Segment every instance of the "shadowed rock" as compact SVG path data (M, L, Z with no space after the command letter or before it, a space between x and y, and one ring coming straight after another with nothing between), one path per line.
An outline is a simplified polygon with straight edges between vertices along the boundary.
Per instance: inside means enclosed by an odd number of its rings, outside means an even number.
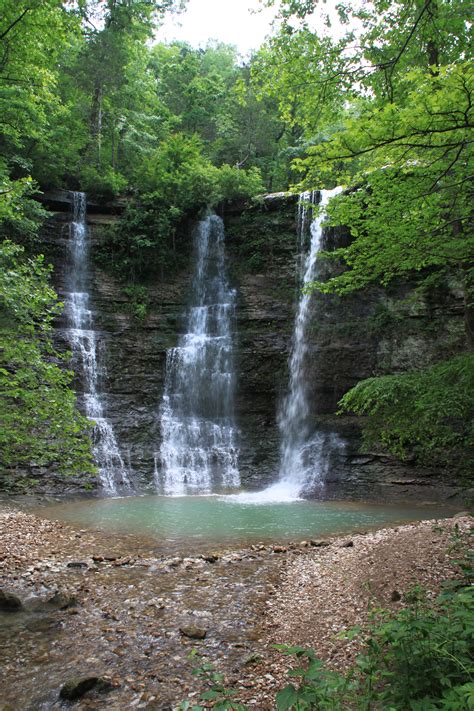
M16 612L22 610L22 602L17 596L13 594L0 589L0 611L7 612Z
M101 693L106 693L112 689L113 685L108 681L97 676L88 676L86 677L74 677L64 684L60 691L60 698L67 700L75 700L80 698L93 689Z

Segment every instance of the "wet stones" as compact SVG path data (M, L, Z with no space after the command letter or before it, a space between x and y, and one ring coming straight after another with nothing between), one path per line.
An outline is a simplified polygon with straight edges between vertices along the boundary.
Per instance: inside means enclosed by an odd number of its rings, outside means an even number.
M208 631L204 628L193 625L185 626L179 628L180 633L184 636L191 639L201 640L205 639Z
M310 541L310 545L313 547L326 547L330 545L330 542L326 540L322 539L314 539Z
M17 612L21 610L23 606L21 600L14 594L1 589L0 590L0 611L9 613L13 612Z
M100 693L106 693L113 689L113 685L108 681L98 676L85 676L83 677L75 677L66 682L62 687L59 695L61 699L73 701L83 697L88 692L92 690L97 691Z
M216 553L208 553L210 554L206 554L202 555L202 559L207 562L212 564L213 563L217 562L219 559L219 555Z
M179 557L174 557L176 558L172 558L164 560L162 564L167 567L171 568L175 568L179 566L183 562L183 558Z
M75 607L79 604L75 596L64 593L58 591L50 598L46 602L47 607L51 609L58 610L64 610Z
M60 625L59 621L53 618L49 617L40 617L40 618L31 620L27 622L26 627L30 632L35 633L49 633Z
M82 561L72 561L68 563L67 564L67 568L77 569L81 569L88 568L88 564L86 562Z

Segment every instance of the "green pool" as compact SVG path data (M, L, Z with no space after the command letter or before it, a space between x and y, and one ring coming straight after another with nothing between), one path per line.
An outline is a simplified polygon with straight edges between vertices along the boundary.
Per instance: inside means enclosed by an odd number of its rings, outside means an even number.
M282 502L260 502L256 496L192 496L179 497L147 496L77 501L57 504L41 509L41 515L81 526L110 532L138 534L153 538L157 543L202 542L229 543L271 540L284 541L349 532L402 522L449 516L452 512L439 506L382 505L347 502L328 502L301 500Z

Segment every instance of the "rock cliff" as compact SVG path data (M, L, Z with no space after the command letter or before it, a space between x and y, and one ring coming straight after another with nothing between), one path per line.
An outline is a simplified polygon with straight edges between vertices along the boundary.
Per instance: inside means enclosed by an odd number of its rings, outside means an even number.
M407 283L395 285L390 292L374 289L348 297L318 296L313 299L311 336L306 366L315 428L337 432L345 443L332 465L325 490L327 498L344 497L384 500L408 499L443 500L455 494L456 482L448 479L446 472L423 470L379 453L359 454L360 434L357 418L335 416L338 399L359 380L377 374L400 371L462 348L464 337L462 296L453 283L440 292L422 296ZM287 367L297 295L296 196L275 196L250 207L224 206L221 211L226 225L226 244L231 282L237 290L236 330L238 377L236 408L240 434L240 465L242 481L247 488L260 488L274 479L279 457L278 405L285 392L288 379ZM163 389L166 349L176 344L182 326L192 268L189 262L179 272L148 285L149 300L146 318L140 323L134 317L130 300L108 266L92 264L91 299L102 367L101 385L107 417L111 420L124 457L132 469L137 487L144 491L151 487L155 456L160 442L158 413ZM60 296L64 289L65 259L69 219L67 193L43 198L52 213L43 230L44 251L54 266L54 282ZM104 227L120 218L122 205L108 206L102 213L99 206L91 204L88 217L91 237L91 256L100 245ZM326 232L324 249L331 250L351 238L343 228ZM63 320L57 322L57 340L67 349ZM81 385L79 377L74 383L80 399ZM340 268L333 263L322 270Z

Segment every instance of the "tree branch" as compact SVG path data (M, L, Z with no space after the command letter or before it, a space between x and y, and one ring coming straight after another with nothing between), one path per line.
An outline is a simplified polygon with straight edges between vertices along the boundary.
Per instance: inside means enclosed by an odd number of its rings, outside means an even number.
M0 35L0 41L4 39L7 34L17 25L30 10L30 8L26 8L20 15L17 19L13 21L7 29L1 34Z

